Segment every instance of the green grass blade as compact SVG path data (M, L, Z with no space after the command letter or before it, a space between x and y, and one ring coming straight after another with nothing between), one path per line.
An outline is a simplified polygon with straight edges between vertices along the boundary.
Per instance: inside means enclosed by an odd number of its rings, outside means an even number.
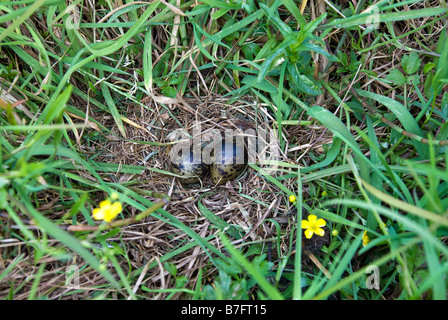
M329 151L328 151L324 160L308 167L302 168L301 171L303 173L307 173L320 169L324 167L328 167L336 158L340 153L342 142L343 141L335 136L331 147Z
M0 33L0 42L2 41L11 34L15 30L27 19L40 7L44 5L45 1L46 0L37 0L29 6L23 14L19 15L15 12L12 13L10 18L12 19L14 15L15 19L16 18L13 23L10 24L7 28L7 29Z
M94 269L101 275L112 285L119 290L120 287L113 275L108 271L103 268L99 260L88 251L81 243L78 239L67 232L63 230L49 219L45 217L35 209L32 205L25 201L26 210L36 222L37 225L51 236L58 240L68 248L69 248L78 254ZM22 188L17 186L17 189L23 200L28 198L26 192Z
M436 249L434 245L432 245L425 237L423 240L423 246L428 266L428 270L430 275L437 274L441 270L442 266L440 262L440 256ZM446 291L447 286L445 277L441 277L438 281L433 283L433 298L436 300L447 300L447 289ZM422 219L420 219L422 225L427 227L426 222Z
M324 219L332 222L336 224L345 225L345 226L365 231L365 230L369 230L368 228L362 225L355 222L349 220L337 214L333 213L329 211L318 209L313 209L312 213L310 214L315 214L320 217Z
M438 214L408 203L395 198L375 188L369 184L363 181L363 186L372 194L383 201L387 203L393 207L398 208L404 211L419 217L426 219L443 226L448 227L448 218Z
M40 264L38 269L35 275L34 274L34 279L28 296L28 300L34 300L37 293L37 290L39 285L46 266L46 263L44 262Z
M405 130L418 136L425 137L421 130L417 123L409 111L402 104L395 100L391 98L385 96L370 92L362 90L356 90L360 96L372 99L382 104L390 110L397 118L403 126ZM420 157L427 159L429 155L428 146L417 140L411 140L412 144L414 145L418 152Z
M216 248L206 241L201 237L194 231L164 209L158 209L156 212L151 214L151 216L166 222L184 232L190 237L197 242L213 262L214 260L211 254L212 252L219 257L224 258L224 255ZM145 198L128 188L120 184L112 184L116 190L121 190L122 193L125 194L124 201L130 205L138 210L143 211L147 208L152 206L154 203Z
M101 86L101 90L104 97L107 105L112 116L118 128L118 129L123 137L126 138L126 133L121 116L118 110L114 100L111 95L109 88L106 82L102 82ZM101 72L100 72L100 76L103 73ZM102 75L103 78L105 76L103 75Z
M206 208L202 202L202 198L208 194L204 193L198 200L198 207L199 211L203 214L205 218L209 221L215 226L222 231L227 233L232 237L236 239L241 239L241 235L237 228L236 228L225 221Z
M222 242L231 255L255 280L267 295L273 300L283 300L283 297L279 291L266 280L265 276L260 273L251 263L251 262L246 259L230 242L225 235L221 235Z
M362 237L363 233L360 233L354 240L349 247L342 259L338 261L337 266L332 273L331 277L328 282L323 289L323 291L327 290L332 287L339 282L345 272L353 257L356 253L362 242Z
M0 281L1 283L3 279L6 278L9 273L24 259L25 255L24 253L19 254L21 255L16 256L12 262L0 273Z
M103 48L92 48L85 42L83 38L79 36L80 40L84 41L85 47L76 56L81 56L83 50L89 49L92 54L88 56L84 59L71 65L62 78L52 97L48 103L52 103L56 96L58 96L67 82L71 78L72 73L83 67L83 66L99 57L109 55L126 45L126 44L132 37L136 35L147 21L152 13L156 10L160 4L159 0L149 4L149 6L136 23L121 37L116 41L108 43L104 42L100 43Z
M430 243L440 250L445 254L448 254L448 248L436 237L426 228L422 226L408 217L397 212L391 210L380 205L373 204L369 204L364 201L357 200L343 199L336 199L334 200L329 200L322 203L323 206L340 205L345 205L351 207L366 209L366 210L373 209L379 213L391 219L394 219L401 223L408 228L419 234L419 236L425 239Z
M294 17L302 28L304 27L306 23L305 19L301 13L300 12L299 8L298 8L296 3L292 0L281 0L282 3Z
M57 98L54 102L48 104L37 121L37 123L48 124L57 118L61 116L63 110L71 95L73 88L70 84Z
M295 243L296 249L294 261L294 273L293 292L292 299L297 300L302 299L302 233L301 222L303 218L303 195L302 190L303 188L300 168L297 173L297 195L296 199L297 201L296 206L297 210L296 233L296 241Z
M266 5L262 3L260 3L260 7L268 14L266 17L272 21L282 34L285 38L286 37L292 33L292 29L280 19L281 18L277 15L277 11L276 9L274 13L274 9L273 7L269 7Z
M337 137L347 143L354 152L359 166L362 178L368 181L370 176L368 166L365 157L356 141L347 128L337 117L327 110L319 106L314 106L308 109L308 114L323 124L327 128L331 130Z
M417 10L401 10L397 12L379 13L365 13L342 19L337 19L327 24L327 26L332 26L338 28L347 28L362 25L368 23L374 23L400 21L412 19L417 19L423 17L428 17L445 14L447 11L447 9L442 7L438 7L434 8L428 8ZM371 16L376 15L375 18Z
M202 40L198 33L198 29L200 29L200 28L197 24L193 24L194 28L193 27L193 31L195 42L201 53L205 56L212 61L213 61L217 60L206 50Z

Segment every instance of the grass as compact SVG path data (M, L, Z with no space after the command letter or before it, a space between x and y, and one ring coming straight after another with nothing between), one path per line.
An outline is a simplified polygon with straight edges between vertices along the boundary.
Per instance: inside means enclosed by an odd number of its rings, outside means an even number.
M146 299L165 300L250 299L309 299L376 300L426 299L447 300L448 174L447 165L448 124L448 66L447 9L445 1L290 1L183 1L123 2L1 1L0 32L0 299ZM279 158L251 165L241 177L223 186L183 187L170 172L168 159L175 129L185 129L190 136L199 121L204 133L232 127L242 119L274 135L280 146ZM125 209L110 225L93 220L91 211L114 193ZM300 222L310 214L326 220L325 236L304 237ZM290 195L297 196L294 204L288 201Z

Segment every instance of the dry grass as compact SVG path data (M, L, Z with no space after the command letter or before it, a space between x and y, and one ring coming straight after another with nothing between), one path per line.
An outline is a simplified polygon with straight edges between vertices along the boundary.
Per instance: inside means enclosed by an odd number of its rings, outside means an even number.
M131 141L147 141L164 144L170 144L169 133L180 127L186 129L191 135L194 124L200 123L203 136L214 130L236 129L239 120L259 125L255 128L268 130L275 121L264 107L255 101L241 99L229 105L228 98L210 95L200 101L192 98L170 106L170 113L176 117L177 122L167 116L164 110L152 111L131 106L125 111L133 125L125 123L126 133L129 141L111 141L104 146L104 152L98 157L98 161L131 165L143 165L147 168L142 175L123 174L118 172L108 178L121 183L131 182L133 188L171 196L171 202L164 207L187 226L204 238L218 232L203 215L198 205L199 198L206 208L228 223L237 226L247 232L242 239L234 241L235 244L260 242L266 244L276 237L274 224L264 222L269 218L279 221L285 229L286 234L291 232L292 217L288 200L280 190L268 182L250 167L237 180L218 187L213 187L207 178L202 185L184 186L174 177L151 169L156 169L170 172L169 146L150 146ZM137 269L172 251L184 241L188 241L188 237L164 222L149 218L143 223L125 227L120 239L127 244L129 257L134 268ZM319 152L324 144L332 141L332 135L322 126L287 126L282 129L286 141L294 141L294 145L288 145L286 149L291 148L290 157L282 156L281 161L295 163L295 159L310 161L306 154L311 150ZM194 287L196 273L199 268L203 268L207 263L201 249L195 248L178 255L172 261L178 269L178 274L186 276ZM147 282L141 283L153 289L165 289L170 281L170 274L162 268L154 268L151 275L146 275ZM283 180L283 185L294 187L294 178ZM214 246L221 247L220 242L216 239L211 241ZM167 295L154 294L154 298L162 298ZM289 249L286 242L283 247L284 252ZM108 119L96 119L102 122ZM118 135L118 130L111 129ZM305 185L304 197L307 189Z

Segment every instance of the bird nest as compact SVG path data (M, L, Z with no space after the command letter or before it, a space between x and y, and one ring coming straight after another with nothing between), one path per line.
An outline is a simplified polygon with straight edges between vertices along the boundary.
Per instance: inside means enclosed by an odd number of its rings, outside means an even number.
M147 101L147 107L128 105L127 118L124 125L126 139L110 139L97 160L122 165L142 166L146 169L140 174L118 172L107 178L146 192L147 197L156 199L162 195L170 196L170 201L163 208L203 238L221 231L208 218L207 214L213 214L238 230L239 236L232 239L235 244L242 244L255 241L262 243L276 238L276 231L273 220L279 222L286 230L291 229L291 206L288 200L288 195L269 179L291 173L291 168L286 173L283 167L263 164L259 157L236 179L219 186L212 185L209 179L205 179L202 185L184 185L171 173L170 150L177 141L173 133L180 130L192 136L199 125L202 138L207 138L211 132L249 128L258 133L264 132L270 143L278 141L278 127L269 107L249 97L233 100L219 96L213 96L201 101L197 99L170 99L164 103L167 107L162 108L152 100ZM190 241L187 235L165 222L150 216L142 222L124 227L122 240L129 239L128 254L135 259L130 262L139 269L146 262L156 260L186 241ZM321 152L322 143L332 142L331 134L325 132L324 127L317 126L282 126L283 152L278 148L275 160L286 164L306 163L312 160L306 156L306 151L313 149L315 154ZM175 257L173 262L181 274L191 277L195 270L207 263L207 258L201 248L196 247ZM166 273L154 268L149 272L147 286L160 288L160 282ZM294 177L280 179L281 183L293 193L297 192ZM125 215L136 216L135 208L125 207ZM106 126L114 127L113 119L105 119L101 122ZM219 238L212 238L211 242L216 247L220 247ZM111 130L118 136L122 135L117 128ZM306 185L302 191L306 194Z

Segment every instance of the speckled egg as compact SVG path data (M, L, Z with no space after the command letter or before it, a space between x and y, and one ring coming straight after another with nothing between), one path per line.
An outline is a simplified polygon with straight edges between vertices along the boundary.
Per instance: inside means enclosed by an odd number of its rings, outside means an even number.
M239 176L242 171L246 168L247 162L247 153L243 141L222 141L215 149L210 170L211 174L212 183L216 185L221 185Z
M185 151L175 157L172 161L172 172L183 177L178 179L184 184L191 184L198 183L204 178L208 171L208 166L200 161L194 161L193 150Z

